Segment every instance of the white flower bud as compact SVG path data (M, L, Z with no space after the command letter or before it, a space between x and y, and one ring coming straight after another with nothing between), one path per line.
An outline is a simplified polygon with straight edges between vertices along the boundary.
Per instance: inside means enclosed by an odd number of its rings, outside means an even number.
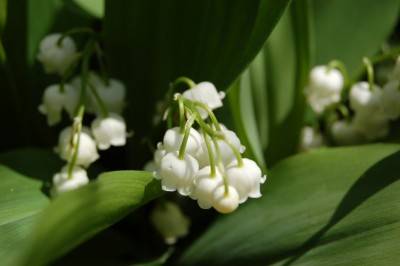
M162 158L159 171L157 174L161 180L162 189L165 191L178 191L181 195L186 196L190 194L191 192L193 181L199 169L199 165L195 158L188 154L185 154L183 159L178 158L178 152L169 152Z
M185 134L181 133L181 132L179 127L173 127L175 128L168 129L165 134L163 139L163 143L164 149L168 152L174 152L179 150L183 140ZM196 155L201 146L202 137L201 136L195 129L191 128L190 131L189 136L186 147L186 151L185 152L192 155Z
M388 119L379 112L372 113L360 112L356 112L354 117L353 122L355 129L361 133L366 139L372 141L387 136L389 132L389 123Z
M223 185L217 187L214 192L213 195L213 206L218 212L226 214L227 213L233 212L238 207L239 203L239 197L238 193L234 187L230 186L228 186L228 193L225 193L225 189Z
M300 146L300 150L303 151L310 151L308 150L319 148L323 146L325 142L323 137L320 132L312 128L313 127L305 126L307 127L303 127L301 134Z
M47 73L56 73L62 76L66 70L70 67L71 63L75 60L77 55L75 42L71 37L67 36L63 38L62 42L58 46L58 42L62 35L58 33L47 35L42 41L39 46L39 53L37 57L40 62L42 63L44 68Z
M126 143L126 139L127 137L125 120L119 115L115 113L109 113L108 117L102 118L104 117L98 117L93 121L91 126L93 135L96 141L97 145L100 150L104 150L109 148L111 146L124 146Z
M351 108L357 112L372 113L378 112L383 114L383 107L381 99L382 94L382 90L378 86L374 85L371 91L368 81L367 82L362 81L355 84L351 87L349 96L350 104Z
M200 82L195 86L185 91L182 95L183 97L192 101L196 101L205 104L212 110L216 109L223 106L222 100L226 95L222 92L218 93L216 87L212 83L208 82ZM209 114L202 108L198 108L202 118L206 118Z
M338 120L340 121L335 121L331 126L331 133L334 140L336 144L341 145L350 145L362 143L364 139L360 132L358 132L353 123L342 120Z
M247 158L243 158L243 166L238 166L236 161L229 165L226 171L227 180L230 185L235 188L238 193L239 197L239 203L242 203L246 201L248 197L254 198L258 198L262 196L260 192L260 184L264 183L266 179L266 176L263 176L261 170L255 162Z
M61 172L57 173L53 176L53 187L52 192L55 194L59 194L68 191L76 189L89 183L89 180L86 171L82 168L78 166L75 166L72 170L71 176L69 179L68 174L68 165L62 168Z
M82 128L79 139L79 144L76 163L85 167L87 167L99 158L96 147L96 144L94 140L91 136L88 128ZM72 142L75 146L77 144L78 136L76 133L72 139L72 135L71 137L72 127L67 127L59 134L58 148L57 150L61 158L69 162L70 162L73 156L73 151Z
M400 116L400 79L398 80L394 80L390 81L383 87L382 96L382 103L385 115L390 119L394 120L399 118Z
M62 93L60 90L60 85L56 85L52 85L46 88L43 95L42 99L42 103L39 107L39 111L43 114L47 116L47 123L51 126L56 124L60 122L61 118L61 113L64 108L71 117L79 100L79 95L75 88L68 84L64 84L64 90Z
M222 184L223 184L223 178L217 169L215 176L211 177L211 166L206 166L198 171L194 181L192 194L190 195L192 199L197 200L199 206L203 209L208 209L212 207L213 203L213 194L216 188Z
M318 114L322 113L327 107L331 105L340 101L340 95L343 88L344 82L344 78L340 71L336 69L330 69L326 66L315 66L311 71L310 76L310 80L305 92L307 97L308 102L314 111Z
M152 211L150 215L150 219L152 223L157 230L164 238L167 244L172 244L176 243L177 238L183 237L188 234L190 224L190 220L183 214L178 205L172 202L164 202L157 205Z

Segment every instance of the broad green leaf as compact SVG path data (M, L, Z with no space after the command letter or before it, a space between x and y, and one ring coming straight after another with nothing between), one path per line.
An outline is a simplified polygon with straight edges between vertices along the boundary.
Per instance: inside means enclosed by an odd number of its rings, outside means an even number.
M28 246L20 262L20 265L44 265L64 254L102 230L115 223L140 206L161 195L160 183L155 181L151 173L138 171L117 171L101 174L97 180L90 184L77 190L63 194L53 200L49 206L41 213L34 227L31 235L27 238Z
M281 265L331 265L336 263L342 265L398 265L398 239L400 235L400 207L398 193L400 186L400 146L392 144L376 144L355 147L323 149L294 156L279 163L271 170L269 178L263 188L263 197L244 204L234 213L221 218L184 253L180 261L180 265L266 265L275 263Z
M74 2L80 6L89 13L96 17L101 18L104 16L104 0L74 0Z
M303 121L304 109L304 104L303 88L306 84L311 61L311 52L312 40L311 23L312 17L308 1L295 1L290 7L282 18L266 43L263 49L247 70L241 77L240 86L233 90L236 95L236 102L231 103L234 116L237 112L240 118L236 115L234 119L242 124L238 126L240 135L243 139L250 140L252 154L259 160L263 158L262 153L266 150L266 158L268 163L273 163L297 151L300 130ZM234 100L233 95L229 100Z
M180 76L187 76L198 82L206 80L214 82L220 90L225 89L235 80L237 76L255 56L272 30L287 4L288 0L223 0L219 1L209 0L196 0L192 1L180 0L163 1L159 0L140 1L136 0L122 0L120 1L106 1L104 24L106 48L111 74L123 80L129 88L128 95L130 103L127 112L130 117L127 121L134 121L131 126L139 137L148 137L157 100L162 98L167 91L169 83ZM135 154L141 154L136 152L141 143L135 143ZM143 158L139 157L131 161L140 162Z
M15 261L18 257L25 243L26 237L29 233L36 218L42 209L48 205L49 200L43 191L43 180L47 179L51 171L55 171L59 168L60 164L56 156L49 152L38 150L28 149L9 152L0 154L0 249L1 265L15 265Z
M353 1L343 0L313 0L315 8L315 32L316 64L325 64L334 59L342 60L346 65L352 75L356 74L362 63L362 56L370 56L377 52L379 48L384 42L390 34L394 28L398 18L400 3L398 0L384 0L380 1L372 0Z

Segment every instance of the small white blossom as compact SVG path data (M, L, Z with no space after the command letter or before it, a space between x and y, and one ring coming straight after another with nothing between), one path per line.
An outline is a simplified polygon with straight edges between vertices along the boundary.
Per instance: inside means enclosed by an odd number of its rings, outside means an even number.
M81 131L79 139L79 144L76 163L82 166L87 167L99 158L99 155L96 148L96 143L90 135L89 129L84 127ZM57 150L61 158L69 162L70 162L73 156L73 145L77 145L78 135L76 134L72 137L71 135L72 129L71 127L67 127L60 133L59 137L58 146Z
M182 96L192 101L196 101L205 104L212 110L216 109L223 106L222 100L226 95L222 92L218 92L216 88L212 83L208 82L200 82L195 86L183 92ZM203 119L207 117L208 113L202 108L198 108L199 111Z
M62 35L58 33L47 35L42 41L39 46L39 53L37 57L40 62L42 63L44 68L47 73L56 73L60 75L63 75L65 71L69 68L77 56L76 47L74 40L68 36L64 37L62 41L59 46L58 42Z
M236 161L231 164L226 170L226 174L229 185L235 188L238 193L239 197L239 203L242 203L246 201L248 197L253 198L258 198L262 196L260 192L260 184L264 183L266 179L266 176L263 176L261 170L255 162L247 158L243 158L243 166L238 166Z
M161 180L162 189L165 191L178 191L180 195L186 196L191 193L193 181L199 169L198 161L189 154L184 155L183 159L178 158L178 152L169 152L161 159L160 168L157 174Z
M238 193L234 187L230 186L228 186L228 190L226 194L225 192L225 188L222 184L221 186L217 187L214 192L213 195L213 206L218 212L226 214L227 213L233 212L238 207L239 203L239 197Z
M393 120L398 119L400 116L400 81L398 80L392 80L387 83L383 88L382 95L382 103L385 115L390 119Z
M354 122L350 122L343 120L339 120L334 122L331 126L331 131L332 137L337 145L350 145L362 143L364 138L363 137L360 132L356 129L353 123Z
M222 161L224 165L228 165L236 158L234 153L228 144L222 139L218 139L217 142L220 152ZM234 131L230 130L223 126L222 127L222 133L226 139L226 140L230 142L234 148L235 148L241 153L245 152L245 147L241 144L240 140ZM198 151L195 157L198 159L200 167L203 167L209 164L209 157L207 147L203 138L202 140L201 147ZM214 143L211 143L211 148L213 153L216 154L215 146Z
M56 85L52 85L46 88L43 95L42 99L42 103L38 108L41 113L47 116L47 122L49 126L55 125L61 121L61 114L63 109L72 117L76 106L78 102L79 98L78 93L75 88L68 84L64 84L64 90L62 93L58 84Z
M194 181L192 194L189 196L193 199L197 200L199 207L203 209L208 209L212 207L213 203L213 194L216 188L222 184L223 184L223 180L222 176L217 169L215 176L211 176L211 167L207 166L199 170Z
M308 102L312 108L317 114L321 114L325 109L331 105L340 101L340 95L344 85L344 80L343 76L339 70L335 69L330 69L326 66L315 66L311 71L309 79L309 83L305 91L307 98Z
M190 224L190 220L184 215L178 205L172 202L164 202L157 205L152 211L150 215L150 219L152 223L157 230L164 238L166 243L170 245L176 243L177 239L178 238L186 236L188 233Z
M106 107L108 111L114 113L121 114L125 106L126 89L124 84L120 81L116 79L109 79L109 84L106 84L96 73L92 72L89 74L88 85L94 88ZM87 87L88 95L88 103L87 110L88 112L100 114L101 113L101 109L96 98L93 93L91 88ZM75 87L80 89L82 85L81 77L75 77L71 82Z
M103 118L104 117L97 117L92 123L91 127L93 135L96 141L97 145L100 150L104 150L109 148L111 146L124 146L126 143L126 139L127 137L125 120L119 115L115 113L110 113L107 117Z
M57 173L53 176L53 190L52 190L54 194L59 194L68 191L76 189L89 183L89 180L86 171L82 168L78 166L75 166L72 170L71 177L68 176L68 165L62 168L61 172Z
M304 127L301 132L300 147L301 152L302 151L310 151L308 150L319 148L324 146L325 142L323 137L321 133L313 128L308 126Z
M174 152L179 150L183 140L184 136L185 135L181 132L179 127L173 127L175 128L168 129L165 134L163 140L163 145L164 149L168 152ZM200 134L195 129L191 128L189 134L189 136L186 147L186 153L193 155L197 154L200 147L201 147L201 143L202 139Z
M381 99L382 95L382 90L375 84L371 90L368 82L361 81L355 84L351 87L349 96L350 104L351 108L356 112L371 113L378 112L383 114L383 107Z

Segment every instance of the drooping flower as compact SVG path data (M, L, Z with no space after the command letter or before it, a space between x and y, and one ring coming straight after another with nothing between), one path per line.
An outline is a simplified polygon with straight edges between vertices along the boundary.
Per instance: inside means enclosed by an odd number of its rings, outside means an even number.
M323 113L326 108L340 101L340 95L344 85L344 80L343 76L339 70L335 69L331 69L327 66L315 66L311 71L309 79L309 83L306 88L305 93L307 97L308 102L314 111L318 114Z
M239 204L239 197L238 193L234 187L232 186L228 186L227 193L225 192L225 188L222 184L221 186L217 187L214 192L213 195L213 206L218 212L226 214L232 212L237 209L237 208Z
M186 196L190 194L192 190L193 181L199 169L198 161L189 154L184 155L183 159L179 159L178 152L169 152L161 159L160 168L157 174L159 179L161 179L161 183L163 191L178 191L180 195Z
M53 188L52 192L57 195L58 194L76 189L89 183L89 180L87 175L86 170L78 166L73 167L71 174L71 176L67 175L69 174L68 171L69 167L68 165L63 167L59 173L56 173L53 177Z
M240 165L235 161L227 168L226 173L227 179L230 186L234 187L238 193L239 197L239 203L242 203L246 201L248 197L253 198L257 198L261 197L260 188L260 184L264 183L266 179L266 176L263 176L261 170L255 162L246 158L242 158L243 164L244 165Z
M76 106L78 102L79 97L78 93L75 88L68 84L64 84L63 91L60 90L60 85L56 84L50 86L45 89L42 99L42 103L38 108L41 113L47 116L47 122L49 126L55 125L61 121L62 109L66 110L68 114L72 117Z
M163 145L164 149L168 152L174 152L179 150L183 140L184 136L185 135L181 132L179 127L173 127L175 128L168 129L164 135L163 141ZM186 147L186 152L192 155L196 155L198 151L198 150L201 146L201 135L195 129L191 128L189 134L189 136Z
M108 117L97 117L92 123L91 127L93 135L96 141L97 145L100 150L104 150L109 148L111 146L124 146L126 143L127 134L125 120L119 115L115 113L109 113Z
M351 87L349 96L350 104L351 108L356 112L370 113L374 113L378 112L379 114L383 116L382 92L381 88L376 85L371 88L368 82L361 81L355 84Z
M170 245L175 244L178 238L183 237L187 235L189 231L190 221L188 217L184 215L179 206L172 202L167 201L159 204L153 209L150 215L150 219L152 223L159 233L163 236L166 243Z
M96 148L96 143L94 139L90 136L90 132L88 128L84 127L81 131L79 137L79 143L77 155L76 164L82 166L87 167L99 158L99 155ZM72 127L68 127L60 132L57 150L61 158L69 162L73 159L73 146L76 146L78 142L78 134L74 134L72 137Z
M225 93L217 91L216 87L210 82L200 82L195 86L183 92L182 96L192 101L200 102L206 105L212 110L216 109L223 106L222 100L225 96ZM208 115L207 111L201 108L198 108L199 112L203 119L207 117Z
M319 131L311 127L307 126L304 126L301 132L300 141L300 150L303 151L307 151L318 148L323 147L325 143L324 137L322 135Z
M58 33L54 33L47 36L42 40L39 46L39 53L37 57L40 62L42 63L44 68L47 73L56 73L62 76L65 72L71 65L77 57L76 46L74 40L68 36L62 37L62 35ZM60 38L63 38L60 44L59 42Z
M215 176L211 176L211 166L207 166L199 170L194 180L193 187L193 193L189 196L193 199L197 200L199 207L203 209L208 209L212 207L213 203L213 194L216 188L223 184L223 179L221 174L217 169Z

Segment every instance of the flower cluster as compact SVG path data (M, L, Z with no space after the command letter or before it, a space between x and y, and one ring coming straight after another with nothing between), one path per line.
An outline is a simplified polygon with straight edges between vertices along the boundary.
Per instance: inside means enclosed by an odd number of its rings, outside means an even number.
M43 65L45 72L57 74L61 77L61 83L48 86L45 90L38 110L47 117L47 122L49 126L57 125L62 119L62 113L65 112L73 122L71 126L64 128L59 135L58 145L55 150L63 160L68 163L53 178L53 192L56 194L71 190L87 184L89 180L85 169L99 158L98 150L105 150L113 146L124 146L126 142L127 132L125 121L121 114L125 105L125 97L126 91L125 87L120 81L96 74L89 69L89 61L94 52L100 53L98 43L91 36L82 52L78 52L74 41L69 35L56 33L45 37L40 44L40 50L37 58ZM82 124L85 113L94 116L89 128ZM72 76L81 65L80 75L76 77ZM101 58L100 54L96 58Z
M388 135L390 128L390 121L397 120L400 116L400 56L394 67L382 87L375 83L373 67L369 59L364 58L364 63L368 81L357 81L352 83L348 80L344 65L337 61L334 61L330 64L326 66L317 66L312 69L309 79L309 83L305 90L306 97L309 104L315 113L319 116L320 124L317 128L311 129L304 129L304 132L308 130L308 135L302 135L302 145L311 148L318 146L323 145L327 139L337 145L348 145L357 144L382 139ZM320 127L329 131L324 137L318 132ZM310 130L313 130L313 135L311 136ZM313 139L314 136L319 139Z
M266 179L261 170L255 162L241 156L245 149L235 132L230 130L223 125L219 123L212 110L222 106L223 93L218 93L214 85L209 82L202 82L195 85L191 80L183 79L189 84L190 88L181 94L175 94L173 105L167 110L167 119L171 121L178 112L180 124L176 127L171 127L166 131L162 142L158 143L152 164L155 171L155 177L161 180L162 190L167 191L176 191L183 196L188 196L197 201L200 208L207 209L212 207L222 213L228 213L234 211L238 206L249 198L261 198L260 186ZM193 128L196 122L198 129Z

